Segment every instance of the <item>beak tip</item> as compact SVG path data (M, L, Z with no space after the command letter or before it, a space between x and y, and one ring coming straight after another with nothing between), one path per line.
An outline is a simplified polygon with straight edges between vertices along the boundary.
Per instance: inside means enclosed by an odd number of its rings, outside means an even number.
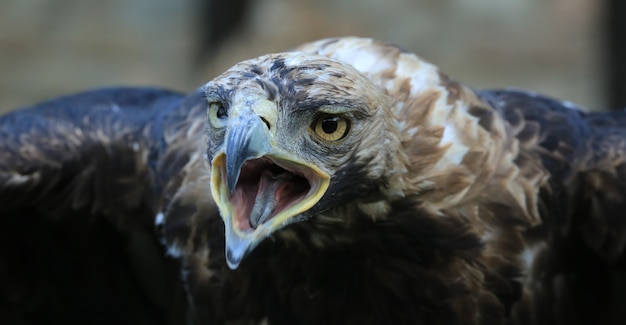
M237 269L242 260L243 255L239 254L235 254L234 250L228 249L226 251L226 259L228 266L231 270L233 270Z
M225 250L225 257L228 267L233 270L237 269L244 258L247 254L255 245L255 241L251 238L243 234L239 234L233 230L229 224L227 224L225 240L226 245Z

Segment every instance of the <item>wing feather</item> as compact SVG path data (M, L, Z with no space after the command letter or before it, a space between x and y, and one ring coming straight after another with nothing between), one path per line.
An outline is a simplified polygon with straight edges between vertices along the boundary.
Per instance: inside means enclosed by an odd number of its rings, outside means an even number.
M162 203L162 189L191 155L186 147L168 146L167 134L175 133L196 116L190 114L190 107L203 101L194 94L185 99L183 95L165 90L148 88L116 88L96 90L53 100L0 117L0 312L0 323L7 319L25 322L96 323L130 323L179 324L185 321L185 306L177 261L165 259L154 230L154 218ZM176 155L180 159L163 161L159 157Z
M481 97L495 108L506 119L522 149L516 161L521 170L529 170L525 166L538 163L550 176L540 190L540 199L542 223L524 233L525 248L520 256L527 268L524 295L514 314L522 320L525 312L531 311L530 323L589 323L620 324L626 315L614 302L626 300L622 284L625 280L626 219L624 215L626 208L626 112L586 112L568 103L521 91L501 90L480 92Z
M40 209L50 209L62 211L66 208L80 209L90 205L92 210L113 214L106 209L114 208L119 211L132 210L148 200L152 183L148 161L154 154L153 139L143 136L144 129L151 127L151 119L164 105L175 106L180 100L180 95L151 89L138 90L111 89L85 93L56 100L4 116L0 120L0 193L3 209L26 204L35 205Z
M543 201L551 206L549 215L559 219L547 222L556 222L559 227L569 227L575 215L583 214L581 228L572 230L582 234L589 245L610 261L623 256L626 240L626 220L621 213L626 207L626 112L600 113L590 113L577 109L572 109L567 103L541 96L517 91L491 91L482 93L483 97L501 112L510 123L520 125L523 130L516 135L521 146L538 157L551 176L547 184L552 194Z

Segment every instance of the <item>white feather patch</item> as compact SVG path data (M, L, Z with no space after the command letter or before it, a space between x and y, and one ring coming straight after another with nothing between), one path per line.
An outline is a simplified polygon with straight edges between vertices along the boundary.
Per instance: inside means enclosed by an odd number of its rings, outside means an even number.
M172 257L176 258L180 257L184 255L184 249L181 248L176 245L176 243L174 243L172 244L167 246L167 248L166 255Z
M381 58L374 54L367 51L342 51L335 54L334 57L339 60L348 63L358 70L362 72L371 72L372 68L377 62Z
M31 180L31 175L25 175L14 173L16 174L12 174L8 179L6 184L9 185L19 185L27 182Z
M446 123L442 137L439 146L443 146L450 145L444 156L448 161L452 163L457 165L461 163L465 155L470 149L461 143L458 132L453 124L449 123Z
M489 242L490 241L494 238L495 238L495 232L492 230L488 230L490 229L486 230L485 230L481 237L481 240L485 243Z
M418 129L417 127L413 127L407 130L407 134L411 137L415 136L416 132L417 134Z
M161 212L159 212L155 217L155 226L162 226L164 222L164 214Z
M525 270L529 270L531 269L538 254L544 247L546 243L542 243L540 244L534 245L526 247L521 253L519 257Z

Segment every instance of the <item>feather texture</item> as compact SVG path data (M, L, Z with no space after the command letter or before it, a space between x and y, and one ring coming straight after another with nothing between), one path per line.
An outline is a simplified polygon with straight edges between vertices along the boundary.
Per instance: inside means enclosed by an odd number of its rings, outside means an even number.
M624 215L626 186L626 113L589 113L571 104L519 90L476 90L455 81L432 64L396 46L368 39L349 37L310 42L285 53L271 54L239 63L188 96L159 89L105 89L61 98L0 117L0 320L31 322L101 323L181 323L188 319L195 324L550 324L622 323L626 318L621 306L624 302L626 227ZM228 143L235 119L242 114L259 114L276 156L316 168L331 179L320 200L274 229L232 271L226 264L225 222L231 222L210 187L216 182L213 163ZM319 116L346 120L346 134L334 143L314 135ZM290 180L259 179L255 189L260 194L273 184L292 184ZM270 170L274 179L287 176L290 166ZM211 103L220 108L218 126L211 122ZM278 192L273 198L301 200Z

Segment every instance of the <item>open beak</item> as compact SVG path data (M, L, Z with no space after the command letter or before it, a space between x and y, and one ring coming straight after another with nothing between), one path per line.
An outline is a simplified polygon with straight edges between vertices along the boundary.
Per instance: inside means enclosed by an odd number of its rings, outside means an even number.
M236 116L226 137L224 150L215 155L212 161L211 180L211 192L225 224L226 256L228 266L232 269L236 269L244 257L265 238L275 231L296 220L296 217L314 206L323 196L329 185L329 175L315 166L302 161L290 154L279 151L273 143L273 139L268 128L258 115L251 111Z

